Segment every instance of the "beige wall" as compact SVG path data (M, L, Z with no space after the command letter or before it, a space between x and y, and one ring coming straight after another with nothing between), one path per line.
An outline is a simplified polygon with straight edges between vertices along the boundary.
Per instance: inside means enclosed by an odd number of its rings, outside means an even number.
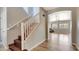
M8 7L7 10L7 24L8 22L7 26L8 28L16 23L21 20L25 17L27 17L27 15L23 8L21 7Z
M59 7L61 8L56 8L47 12L49 14L53 13L54 12L67 10L71 10L72 12L72 43L76 43L77 40L76 35L77 37L76 28L77 30L76 23L77 18L76 11L76 7Z
M18 22L22 20L26 17L27 17L27 15L23 8L21 7L8 7L7 10L7 27L9 28ZM18 38L18 35L20 35L20 25L18 25L16 26L11 29L7 31L7 34L8 38L7 36L8 42L8 44L10 44L14 42L14 40Z

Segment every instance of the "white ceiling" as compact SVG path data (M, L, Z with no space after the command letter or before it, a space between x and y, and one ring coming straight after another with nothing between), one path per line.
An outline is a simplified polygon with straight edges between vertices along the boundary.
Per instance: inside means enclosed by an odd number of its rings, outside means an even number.
M47 11L57 8L58 7L42 7Z

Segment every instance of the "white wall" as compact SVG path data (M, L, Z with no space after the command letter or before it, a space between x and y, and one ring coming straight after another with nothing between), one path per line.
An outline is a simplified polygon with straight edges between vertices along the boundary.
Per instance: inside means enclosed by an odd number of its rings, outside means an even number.
M41 9L41 13L39 14L41 14L41 19L40 17L41 22L39 26L29 39L25 41L25 49L31 50L40 44L44 41L46 40L45 35L45 19L46 21L45 17L42 16L42 15L46 13Z
M22 20L24 20L25 17L27 17L27 14L22 7L8 7L7 10L7 28L11 27L12 26L18 22ZM13 29L8 30L7 34L8 38L7 36L8 42L8 44L14 43L13 42L16 38L17 40L18 35L20 35L20 25L18 25L12 28Z
M7 28L7 14L6 13L7 11L5 7L4 6L1 10L1 37L2 43L4 48L7 49L7 30L6 32Z

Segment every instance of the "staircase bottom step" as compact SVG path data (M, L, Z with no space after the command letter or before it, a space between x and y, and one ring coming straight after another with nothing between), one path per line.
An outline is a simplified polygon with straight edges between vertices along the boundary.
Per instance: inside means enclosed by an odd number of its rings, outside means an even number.
M10 50L13 51L21 51L21 49L17 47L13 44L10 44L9 47Z
M22 51L18 46L17 48L14 44L10 44L9 47L10 50L13 51ZM25 51L29 51L26 49L22 50Z

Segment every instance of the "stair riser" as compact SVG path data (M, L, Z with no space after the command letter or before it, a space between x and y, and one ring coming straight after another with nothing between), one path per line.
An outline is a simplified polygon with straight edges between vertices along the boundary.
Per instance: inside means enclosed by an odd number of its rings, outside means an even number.
M22 41L21 40L21 36L18 36L18 40Z
M14 43L15 46L21 49L21 44Z
M14 40L14 45L19 48L21 49L21 42L16 42L18 41Z
M13 49L9 48L11 51L15 51Z

